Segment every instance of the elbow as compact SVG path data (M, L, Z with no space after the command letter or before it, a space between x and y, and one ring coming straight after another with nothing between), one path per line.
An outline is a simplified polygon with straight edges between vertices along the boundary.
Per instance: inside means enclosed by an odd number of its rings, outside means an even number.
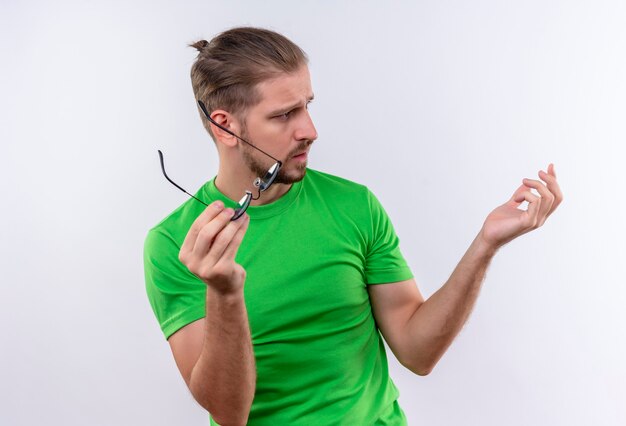
M235 418L222 417L218 417L212 414L211 415L212 417L215 422L221 426L244 426L247 424L248 420L248 415L244 418L235 419Z
M434 368L435 364L431 363L417 362L419 363L402 363L403 366L415 374L421 376L426 376L430 374Z
M407 367L409 370L415 374L423 377L429 375L432 371L434 367L434 365L421 365L417 366Z
M215 400L216 395L209 396L201 391L196 393L192 390L192 395L198 404L202 406L211 416L214 421L221 426L244 426L247 424L254 396L254 392L248 396L244 395L243 393L236 398L228 400L224 400L222 395L222 400Z
M211 416L214 421L221 426L243 426L247 425L250 409L243 409L237 412L226 412L215 407L209 407L209 404L197 401Z
M428 368L424 368L411 370L418 375L423 377L428 375L432 372L433 368L434 367L430 367Z

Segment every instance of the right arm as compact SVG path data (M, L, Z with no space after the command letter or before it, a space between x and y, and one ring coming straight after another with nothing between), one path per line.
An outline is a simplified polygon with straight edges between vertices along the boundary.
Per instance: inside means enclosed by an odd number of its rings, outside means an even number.
M199 216L190 229L178 257L190 270L207 284L206 299L206 317L181 328L168 339L180 372L196 401L205 408L221 426L246 425L254 396L256 379L256 371L248 319L243 294L245 271L234 259L249 222L249 217L245 215L235 221L229 221L233 213L232 209L223 209L223 205L218 202L212 204Z

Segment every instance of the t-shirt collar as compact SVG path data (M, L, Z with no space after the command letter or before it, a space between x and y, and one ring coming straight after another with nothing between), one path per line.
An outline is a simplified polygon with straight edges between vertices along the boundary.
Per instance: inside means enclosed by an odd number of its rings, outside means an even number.
M275 216L287 210L292 203L297 199L301 191L306 175L303 180L294 183L286 193L278 199L271 203L257 206L250 206L246 211L249 215L251 220L256 219L260 219ZM217 200L223 201L226 207L236 208L238 200L232 200L225 195L216 187L215 182L216 177L214 177L205 184L202 190L207 200L207 204ZM255 187L252 194L257 195ZM263 197L263 193L261 193L261 200Z

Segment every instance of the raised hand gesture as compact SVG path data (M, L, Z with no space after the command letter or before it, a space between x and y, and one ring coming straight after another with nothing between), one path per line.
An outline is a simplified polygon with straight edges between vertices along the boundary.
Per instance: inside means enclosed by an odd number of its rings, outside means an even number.
M510 200L492 211L486 219L481 230L482 239L490 247L496 250L517 237L542 226L563 200L563 196L557 181L553 163L548 166L548 172L539 171L538 175L541 180L523 179L523 183L514 193ZM527 210L522 210L517 207L525 200L529 203ZM531 192L532 187L541 195L536 195Z

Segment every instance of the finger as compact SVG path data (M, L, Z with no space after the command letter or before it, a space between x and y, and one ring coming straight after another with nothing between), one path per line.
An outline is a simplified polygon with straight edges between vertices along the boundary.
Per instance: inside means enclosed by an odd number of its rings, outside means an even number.
M556 179L556 174L554 168L554 164L552 163L550 163L548 167L548 174L549 174Z
M191 252L193 250L198 234L204 225L205 225L212 220L223 210L224 206L222 201L218 200L210 204L195 220L189 230L181 247L181 253Z
M536 189L539 193L542 199L541 206L538 217L538 221L539 226L543 225L550 211L552 205L555 199L555 197L549 190L543 182L537 180L527 179L523 179L524 184L531 188Z
M244 219L244 222L226 248L221 258L228 261L234 261L235 258L241 243L249 226L250 218L246 213L240 220Z
M239 230L244 225L246 220L240 216L239 220L230 221L225 228L220 231L216 236L211 246L207 255L207 259L210 264L214 264L218 262L233 239Z
M539 212L542 201L542 199L538 196L529 191L525 191L523 194L524 198L528 203L528 208L525 213L524 219L525 223L528 228L534 227L537 225Z
M555 198L550 210L548 216L559 206L563 199L563 196L559 185L557 182L556 176L553 164L550 164L548 168L548 174L542 170L538 173L539 177L546 182L548 188Z
M511 198L508 202L517 206L522 203L523 200L524 202L524 198L522 194L526 189L526 185L521 185L520 187L516 189Z
M518 187L514 193L509 201L509 203L513 205L515 207L519 206L525 199L523 195L523 191L524 192L529 188L525 185L523 184L519 187Z
M193 249L193 254L201 257L205 257L211 247L216 236L229 224L230 220L234 214L234 210L230 208L225 209L208 223L204 225L198 234Z

